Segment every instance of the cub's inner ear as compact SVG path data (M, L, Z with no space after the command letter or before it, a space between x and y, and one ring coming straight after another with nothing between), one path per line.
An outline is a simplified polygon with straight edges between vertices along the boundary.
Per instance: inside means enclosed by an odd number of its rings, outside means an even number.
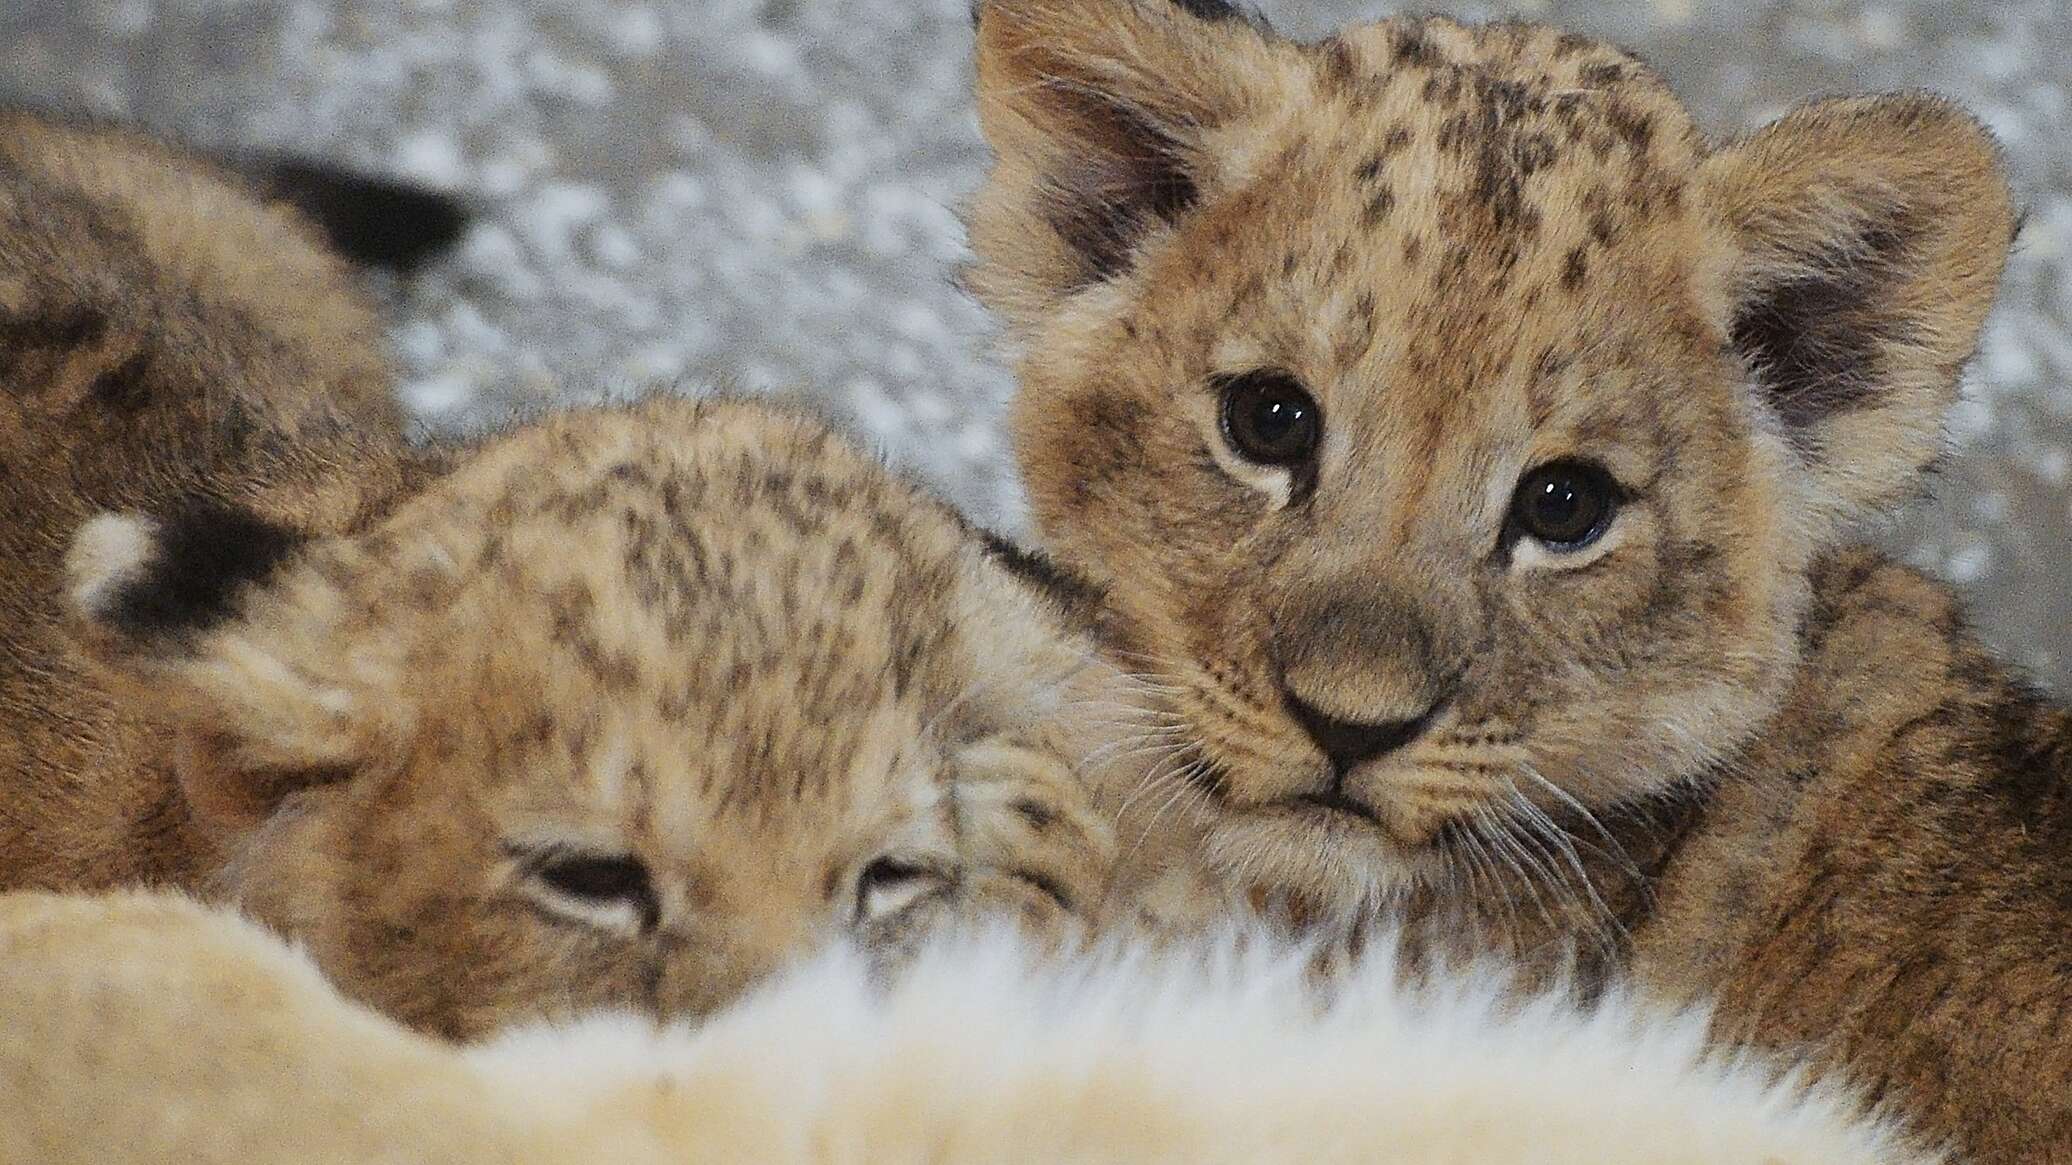
M313 569L300 535L236 508L199 504L163 519L110 514L88 521L77 534L67 560L77 639L97 663L114 696L139 718L170 728L175 764L185 797L203 817L234 827L255 824L297 789L341 779L367 761L373 743L392 738L396 708L381 696L386 670L381 652L347 643L340 629L350 602L330 572Z
M1923 94L1828 101L1805 106L1706 160L1702 188L1727 239L1726 292L1730 340L1753 374L1761 398L1815 478L1817 501L1841 517L1879 505L1905 492L1939 450L1943 419L1995 295L2015 224L2010 193L1997 147L1979 122L1949 103Z
M981 261L970 277L975 291L1012 321L1030 309L1126 270L1147 234L1178 219L1194 205L1214 166L1205 146L1206 134L1242 115L1255 101L1253 87L1270 84L1277 46L1260 24L1222 0L986 0L978 6L978 102L981 124L998 160L972 215L973 243Z

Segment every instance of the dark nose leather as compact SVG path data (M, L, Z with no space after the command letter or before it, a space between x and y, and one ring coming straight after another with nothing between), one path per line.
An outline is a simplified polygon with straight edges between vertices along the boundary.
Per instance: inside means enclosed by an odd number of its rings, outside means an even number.
M1432 717L1429 711L1415 718L1374 722L1349 721L1329 715L1306 703L1291 692L1286 694L1286 701L1292 715L1329 759L1341 776L1364 762L1397 750L1417 737Z

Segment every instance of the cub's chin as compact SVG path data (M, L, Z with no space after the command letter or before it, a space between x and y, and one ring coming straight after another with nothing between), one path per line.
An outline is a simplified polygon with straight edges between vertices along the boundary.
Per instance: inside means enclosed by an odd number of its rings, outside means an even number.
M1248 807L1225 806L1209 826L1204 840L1210 865L1243 888L1256 905L1292 910L1300 919L1364 921L1389 902L1437 879L1444 865L1437 843L1408 844L1395 836L1370 815L1315 799L1302 798Z

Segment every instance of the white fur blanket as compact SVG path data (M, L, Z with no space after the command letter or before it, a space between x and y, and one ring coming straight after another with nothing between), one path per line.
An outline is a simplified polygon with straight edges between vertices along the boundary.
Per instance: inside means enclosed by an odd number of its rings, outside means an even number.
M941 943L893 987L879 990L858 958L833 951L700 1025L664 1028L624 1015L517 1032L487 1046L459 1050L413 1034L337 996L306 959L255 926L179 899L130 893L101 900L18 894L0 900L0 1162L131 1162L1252 1161L1708 1163L1779 1165L1938 1161L1863 1114L1845 1089L1703 1050L1703 1015L1667 1015L1615 998L1585 1014L1553 998L1507 1005L1499 973L1458 975L1442 991L1405 991L1387 957L1372 957L1326 1002L1303 985L1303 958L1256 941L1155 955L1131 951L1045 966L1008 936Z

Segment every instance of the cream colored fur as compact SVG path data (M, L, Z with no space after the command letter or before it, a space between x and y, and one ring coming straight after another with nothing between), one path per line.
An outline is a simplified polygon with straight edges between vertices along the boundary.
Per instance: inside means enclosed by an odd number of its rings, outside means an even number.
M1329 1003L1308 989L1303 958L1253 943L1250 953L1119 955L1037 970L1018 940L1003 935L937 943L890 992L878 992L863 961L839 950L796 969L697 1027L665 1029L626 1015L521 1031L465 1051L417 1035L337 996L306 958L251 924L182 899L133 893L98 899L15 894L0 901L0 1161L61 1165L134 1161L263 1162L1109 1161L1672 1162L1768 1165L1936 1162L1860 1115L1846 1091L1704 1052L1702 1015L1666 1015L1618 998L1584 1015L1553 999L1506 1006L1501 975L1462 975L1441 995L1400 989L1391 959L1371 958Z

